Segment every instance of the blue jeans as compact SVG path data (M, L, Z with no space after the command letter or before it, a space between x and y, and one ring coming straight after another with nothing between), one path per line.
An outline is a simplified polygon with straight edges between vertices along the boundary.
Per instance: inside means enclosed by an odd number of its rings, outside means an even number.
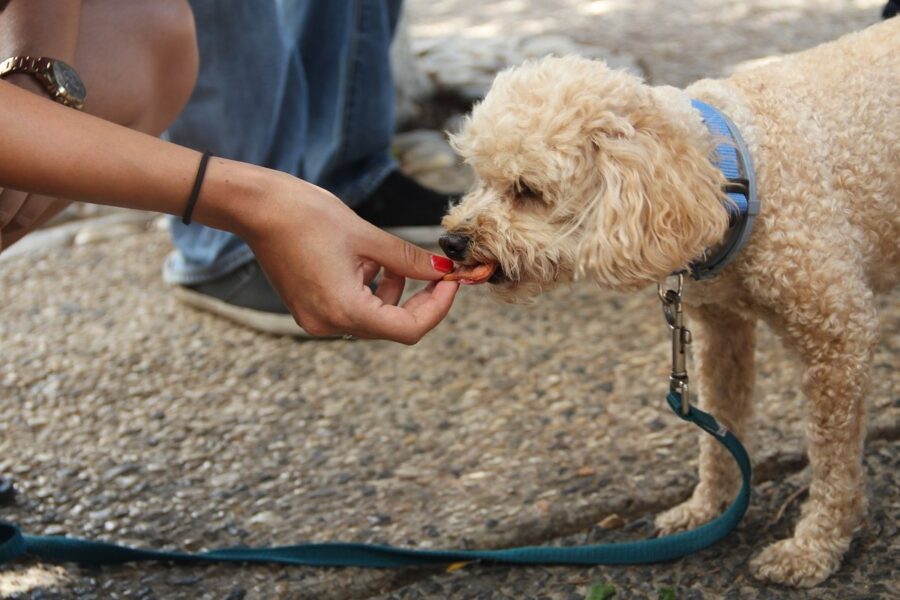
M390 154L390 142L394 129L394 94L389 58L389 48L402 0L190 0L195 14L201 67L195 90L186 108L166 134L168 140L220 156L281 170L326 188L352 207L373 191L396 165ZM163 275L169 283L190 284L211 280L253 259L249 247L232 234L194 224L187 228L173 217L171 232L176 249L167 259Z

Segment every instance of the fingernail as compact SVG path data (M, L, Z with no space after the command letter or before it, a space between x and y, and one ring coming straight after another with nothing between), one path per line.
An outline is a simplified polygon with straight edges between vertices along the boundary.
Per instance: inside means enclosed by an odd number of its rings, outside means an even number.
M431 255L431 262L434 268L440 272L445 273L449 273L453 270L454 266L453 262L447 258L435 255Z

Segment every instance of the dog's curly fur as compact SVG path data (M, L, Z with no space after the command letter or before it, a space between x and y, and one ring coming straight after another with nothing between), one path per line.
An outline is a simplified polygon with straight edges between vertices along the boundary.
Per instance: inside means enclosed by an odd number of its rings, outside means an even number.
M633 290L661 281L722 241L728 229L720 171L709 161L714 142L689 100L694 97L718 107L736 123L749 146L755 165L762 209L749 244L729 267L713 280L688 284L684 296L697 331L701 404L735 432L744 436L753 391L755 328L758 318L768 323L805 363L803 386L808 402L808 451L813 471L809 497L793 536L766 548L750 565L757 577L802 587L820 583L837 568L866 509L861 457L869 364L878 333L873 294L898 284L900 273L900 19L893 19L833 42L721 80L701 80L685 90L648 86L631 74L609 70L604 63L575 57L548 58L502 72L453 143L478 174L478 186L445 216L445 229L470 238L469 262L498 262L506 279L493 287L505 300L524 300L552 287L586 277L615 290ZM702 440L699 483L690 500L661 515L656 522L664 533L685 529L709 520L731 499L738 483L728 457L713 440Z

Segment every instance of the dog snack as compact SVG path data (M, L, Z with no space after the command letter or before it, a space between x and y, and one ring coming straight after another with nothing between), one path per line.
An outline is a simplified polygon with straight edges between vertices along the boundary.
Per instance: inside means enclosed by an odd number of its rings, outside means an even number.
M474 265L459 265L454 271L443 276L442 280L449 281L458 281L475 284L487 281L494 273L497 267L497 263L485 263Z

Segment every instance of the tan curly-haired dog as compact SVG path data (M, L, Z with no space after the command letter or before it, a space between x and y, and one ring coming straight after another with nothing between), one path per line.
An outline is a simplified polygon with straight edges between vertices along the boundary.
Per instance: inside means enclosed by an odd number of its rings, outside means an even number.
M502 297L515 301L584 277L615 290L635 290L661 281L722 242L730 225L722 194L723 176L710 160L714 141L690 101L694 97L718 108L735 122L749 147L756 171L761 210L748 245L724 271L711 280L688 283L684 293L699 345L700 404L740 436L745 436L754 384L754 331L758 318L768 323L805 363L803 386L808 402L808 451L813 472L809 496L793 536L765 548L750 565L762 579L800 586L814 586L836 570L866 509L862 461L869 365L878 332L873 293L891 288L900 280L900 19L895 19L725 80L701 80L685 90L648 86L636 77L578 57L549 58L500 73L487 97L473 111L454 143L479 176L476 187L443 220L466 265L500 265L490 282ZM663 533L687 529L712 519L733 496L739 483L732 463L720 444L703 435L698 484L690 500L657 517Z

